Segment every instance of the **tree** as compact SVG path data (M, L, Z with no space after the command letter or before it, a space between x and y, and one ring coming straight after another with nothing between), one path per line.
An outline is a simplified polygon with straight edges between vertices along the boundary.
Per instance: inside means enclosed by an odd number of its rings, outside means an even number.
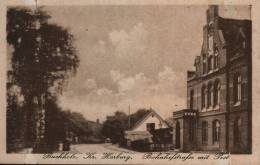
M106 120L103 124L102 132L103 136L110 138L113 141L111 142L119 143L123 143L125 142L124 133L127 130L131 129L134 126L148 114L151 110L152 109L139 109L134 113L130 115L126 115L124 112L116 111L113 116L108 116ZM130 121L130 129L129 127L129 119Z
M136 123L140 121L143 117L149 113L151 111L148 109L140 109L138 110L134 113L130 115L130 128L134 126L135 126Z
M76 50L73 44L73 36L65 29L60 26L54 24L50 24L46 21L51 17L41 9L34 12L25 8L9 8L7 14L7 41L14 47L14 51L12 55L12 67L14 71L14 76L17 84L22 87L23 92L29 95L32 94L37 95L45 92L59 80L65 80L71 73L75 72L79 64L79 60L76 54ZM61 82L59 85L63 85Z
M25 145L21 142L23 142L25 137L24 131L25 122L25 115L23 107L23 95L21 95L21 92L19 87L8 83L7 86L7 110L6 114L7 128L6 132L7 138L7 153L21 149Z
M46 110L45 117L46 115L45 122L45 128L46 126L45 135L45 141L47 146L46 147L46 152L50 152L58 149L58 143L63 141L66 136L65 129L65 123L66 121L63 114L64 114L64 111L57 105L56 100L52 99L51 99L47 101L46 106L47 112Z
M23 93L25 102L25 108L27 111L27 142L35 141L36 137L35 131L36 123L39 122L40 118L34 116L44 116L41 114L39 115L38 112L45 108L45 104L46 98L55 97L62 92L63 87L68 77L76 73L76 70L79 64L79 61L76 50L73 44L74 39L72 34L69 33L67 29L57 25L48 23L49 15L41 8L34 11L27 8L20 8L17 7L13 8L8 8L7 15L7 41L14 49L11 60L12 64L12 73L14 78L15 84L21 87L21 92Z
M108 116L106 121L103 123L102 134L106 137L110 138L111 139L113 143L118 143L123 142L124 138L124 131L128 128L127 125L127 115L123 112L118 111L112 116Z

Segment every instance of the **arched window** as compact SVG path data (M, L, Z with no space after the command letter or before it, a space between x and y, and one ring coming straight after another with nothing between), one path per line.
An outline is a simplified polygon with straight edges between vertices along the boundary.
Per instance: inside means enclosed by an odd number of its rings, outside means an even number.
M241 75L237 74L236 73L233 79L233 99L234 103L240 102L242 97L242 79Z
M204 121L202 123L202 142L203 144L207 144L208 140L208 122Z
M194 102L193 104L194 100L194 91L192 89L190 92L190 109L193 109L193 106Z
M213 42L214 43L213 39L213 35L211 33L208 38L208 48L209 54L212 54L213 52L214 47L212 46L214 46Z
M237 117L234 122L234 131L233 129L234 133L234 145L238 145L241 141L241 129L242 121L240 117Z
M212 106L213 100L213 88L211 83L208 84L207 95L207 107L208 107Z
M202 59L203 57L203 66L202 64L203 69L202 67L203 74L206 74L206 54L203 54Z
M212 70L213 68L213 60L214 60L212 56L212 55L208 57L208 72Z
M216 106L219 105L220 101L219 103L220 99L220 82L218 81L216 81L214 85L214 104L212 105Z
M206 97L207 99L206 93L207 95L206 90L206 86L203 86L201 90L202 106L202 109L206 107Z
M220 138L220 122L218 120L214 120L213 123L213 144L215 142L219 142Z
M219 52L216 45L215 44L215 48L214 51L215 49L214 56L214 69L218 68L219 64Z

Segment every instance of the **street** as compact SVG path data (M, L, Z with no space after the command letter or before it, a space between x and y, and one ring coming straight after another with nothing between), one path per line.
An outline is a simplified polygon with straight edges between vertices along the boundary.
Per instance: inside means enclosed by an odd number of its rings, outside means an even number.
M138 152L134 151L119 147L117 144L105 143L101 143L103 144L80 144L72 145L71 148L71 152L81 153L92 152L100 153L103 152L101 153L108 152L125 152L136 153Z

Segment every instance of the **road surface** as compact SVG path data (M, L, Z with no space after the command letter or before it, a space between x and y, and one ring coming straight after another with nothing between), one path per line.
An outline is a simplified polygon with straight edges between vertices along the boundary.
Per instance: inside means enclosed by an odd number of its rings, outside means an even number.
M134 151L119 147L118 146L117 144L105 143L102 144L82 144L72 145L71 148L71 152L81 153L92 152L100 153L109 152L126 152L137 153Z

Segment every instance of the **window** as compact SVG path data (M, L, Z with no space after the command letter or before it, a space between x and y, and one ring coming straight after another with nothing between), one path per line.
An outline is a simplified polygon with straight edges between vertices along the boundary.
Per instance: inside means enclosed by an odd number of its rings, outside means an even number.
M216 121L213 121L213 144L215 142L219 142L220 138L220 122L218 120L214 120Z
M207 98L206 93L206 88L207 87L203 86L201 91L202 105L202 109L206 107L206 96Z
M242 91L242 82L241 82L242 80L241 75L237 74L234 76L233 83L233 93L234 91L233 95L234 103L240 102L241 101Z
M213 100L213 90L211 82L208 86L207 95L207 107L208 107L212 106Z
M212 67L212 56L209 56L208 59L208 72L211 71Z
M210 63L211 61L211 70L215 69L214 68L214 59L211 55Z
M244 32L240 31L240 34L238 39L237 40L237 46L240 50L241 48L244 49L246 48L246 43L245 38L242 33Z
M190 109L193 109L194 95L194 91L192 89L190 92Z
M246 41L244 39L242 43L242 48L245 49L246 47Z
M207 55L203 54L203 64L202 68L203 66L202 71L203 69L203 74L206 74L206 56Z
M147 130L148 131L154 131L155 129L155 123L148 123L146 124Z
M213 36L209 36L208 47L209 51L208 49L209 54L212 54L213 50Z
M158 126L161 130L162 126L162 122L160 121L158 125Z
M218 68L219 66L219 54L216 44L215 46L214 59L214 69Z
M189 123L189 141L193 141L194 140L195 132L195 124L194 120L190 120Z
M234 122L234 145L239 145L237 144L241 143L241 126L242 122L240 117L237 117Z
M202 123L202 142L203 144L207 144L208 140L208 122L204 121Z
M215 106L219 105L220 97L220 85L219 81L216 81L214 85L214 106Z

